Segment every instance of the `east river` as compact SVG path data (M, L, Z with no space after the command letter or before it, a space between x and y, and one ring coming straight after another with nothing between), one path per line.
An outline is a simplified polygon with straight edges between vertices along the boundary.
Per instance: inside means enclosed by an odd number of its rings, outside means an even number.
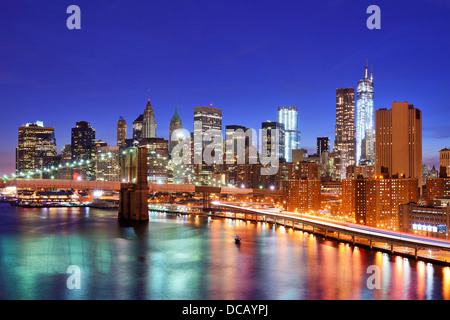
M190 216L178 217L174 214L151 212L149 223L132 224L119 222L116 211L90 208L20 208L0 203L0 299L86 299L229 300L255 299L268 300L299 300L303 299L338 300L346 299L381 300L450 299L450 268L412 260L336 242L289 228L267 224L227 219ZM73 274L68 266L77 266L79 288L69 288L68 280ZM368 287L369 278L374 265L378 271L376 281L378 288ZM240 245L233 243L237 234L243 239Z

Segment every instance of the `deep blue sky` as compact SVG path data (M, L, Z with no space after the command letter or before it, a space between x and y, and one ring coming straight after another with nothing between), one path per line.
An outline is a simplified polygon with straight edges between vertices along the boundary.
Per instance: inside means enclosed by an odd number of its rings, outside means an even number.
M375 109L390 107L392 101L407 101L423 111L423 163L438 163L438 150L450 145L450 129L448 123L450 108L450 3L446 0L388 1L371 0L271 1L222 0L144 1L117 0L99 1L2 0L0 12L0 174L11 174L14 170L18 126L41 119L46 126L55 127L58 151L70 141L71 130L76 121L87 120L96 130L97 138L115 145L118 116L125 117L131 135L131 123L145 108L149 88L157 123L157 135L168 139L169 123L176 105L185 128L193 130L193 107L212 104L223 109L223 125L236 124L258 129L263 121L277 119L277 106L299 106L299 128L302 132L301 146L314 152L317 136L328 136L334 141L335 111L335 89L339 87L354 87L363 74L366 57L374 63ZM68 30L66 26L66 7L75 3L81 7L81 30ZM368 30L366 8L373 3L381 7L381 30Z

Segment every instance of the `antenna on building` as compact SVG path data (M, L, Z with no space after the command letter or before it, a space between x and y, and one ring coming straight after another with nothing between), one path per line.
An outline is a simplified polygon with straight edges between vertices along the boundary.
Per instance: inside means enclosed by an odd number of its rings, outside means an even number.
M371 62L371 82L373 79L373 62Z
M368 77L368 59L366 56L365 74L364 78L367 79Z

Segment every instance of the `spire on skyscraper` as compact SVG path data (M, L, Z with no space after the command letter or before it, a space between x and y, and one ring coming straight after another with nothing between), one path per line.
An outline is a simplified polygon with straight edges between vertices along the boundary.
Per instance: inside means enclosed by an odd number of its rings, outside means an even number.
M371 61L371 75L370 80L373 81L373 64Z
M142 136L144 138L155 138L156 136L156 124L154 112L149 98L143 115Z
M366 56L366 59L365 72L364 79L366 79L368 78L368 59Z
M180 120L180 118L177 112L177 107L175 107L175 112L172 118L172 120Z

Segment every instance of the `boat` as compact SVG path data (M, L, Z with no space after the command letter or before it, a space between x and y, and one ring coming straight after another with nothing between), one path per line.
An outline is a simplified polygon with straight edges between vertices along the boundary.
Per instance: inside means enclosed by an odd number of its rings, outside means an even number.
M241 240L242 239L238 236L235 237L235 242L236 244L240 244Z

